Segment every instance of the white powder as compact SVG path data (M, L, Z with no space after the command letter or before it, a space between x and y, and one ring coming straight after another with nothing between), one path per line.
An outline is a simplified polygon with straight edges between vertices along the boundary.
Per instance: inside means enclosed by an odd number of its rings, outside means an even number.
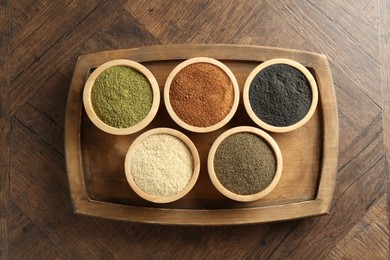
M156 134L148 137L138 144L131 154L130 161L130 171L135 182L141 190L151 195L164 196L171 196L183 190L189 182L192 176L193 170L193 160L191 152L187 146L178 138L168 134Z

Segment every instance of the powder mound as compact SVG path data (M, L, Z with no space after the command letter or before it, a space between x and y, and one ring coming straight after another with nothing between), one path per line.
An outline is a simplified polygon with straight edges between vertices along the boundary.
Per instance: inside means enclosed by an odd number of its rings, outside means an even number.
M139 188L147 194L165 197L174 195L183 190L187 185L192 177L193 169L193 158L190 149L178 138L168 134L155 134L146 138L132 151L130 161L130 170L133 179Z
M228 75L220 68L215 65L206 63L195 63L187 66L180 70L173 79L170 88L169 96L171 105L173 110L180 119L190 125L200 127L208 127L216 124L225 118L232 108L234 99L234 92L233 85Z
M94 83L91 94L91 100L93 108L98 117L105 123L113 127L120 128L126 128L135 125L144 119L148 114L152 106L153 98L153 93L150 83L146 77L136 70L126 66L115 66L108 68L97 77Z
M306 116L310 108L312 100L312 94L309 82L305 76L297 69L289 65L283 64L275 64L261 70L254 78L251 83L249 93L249 99L251 107L258 118L270 125L281 127L289 126L298 122Z
M224 187L234 193L242 195L250 195L255 194L265 189L273 180L276 173L276 158L272 149L268 144L268 143L258 136L251 133L237 133L227 137L218 147L214 159L214 168L217 178Z

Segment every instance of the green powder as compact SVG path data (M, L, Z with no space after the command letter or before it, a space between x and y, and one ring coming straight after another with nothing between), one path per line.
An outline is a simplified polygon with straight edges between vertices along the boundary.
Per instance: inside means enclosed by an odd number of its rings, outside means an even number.
M134 125L138 123L146 117L150 110L152 105L153 97L152 89L150 83L146 77L136 70L126 66L115 66L107 69L100 74L96 79L93 86L91 94L91 99L93 108L98 117L104 122L109 125L118 128L126 128Z
M223 186L234 193L242 195L249 195L257 193L265 189L273 180L276 172L276 159L273 151L266 141L254 134L250 133L237 133L227 137L217 148L214 160L214 168L217 177Z

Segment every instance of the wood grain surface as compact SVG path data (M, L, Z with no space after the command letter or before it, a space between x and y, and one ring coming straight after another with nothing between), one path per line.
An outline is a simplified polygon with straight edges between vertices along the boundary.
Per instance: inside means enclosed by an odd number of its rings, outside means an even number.
M0 259L42 259L173 258L340 259L389 259L390 80L390 4L388 0L272 1L169 1L127 0L109 1L90 0L38 1L0 0L0 162ZM64 145L64 132L66 101L74 66L78 56L86 53L151 45L174 44L219 43L261 45L311 51L325 54L330 62L338 104L339 125L339 161L336 187L329 215L285 222L229 227L181 227L120 222L77 215L73 214L66 172Z

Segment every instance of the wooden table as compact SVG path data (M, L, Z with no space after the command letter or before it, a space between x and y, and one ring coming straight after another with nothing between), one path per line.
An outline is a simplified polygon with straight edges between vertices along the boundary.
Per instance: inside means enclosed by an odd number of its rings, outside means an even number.
M46 1L40 0L30 4L23 1L2 1L0 5L0 148L0 259L49 258L217 258L300 258L304 259L343 258L387 259L389 255L389 197L390 134L390 1L383 0L329 1L170 1ZM335 193L329 215L285 222L256 225L208 227L165 226L112 221L75 215L71 204L65 163L64 140L65 105L74 66L78 55L90 52L173 43L220 43L262 45L310 51L325 54L329 59L337 97L340 128L339 162Z

